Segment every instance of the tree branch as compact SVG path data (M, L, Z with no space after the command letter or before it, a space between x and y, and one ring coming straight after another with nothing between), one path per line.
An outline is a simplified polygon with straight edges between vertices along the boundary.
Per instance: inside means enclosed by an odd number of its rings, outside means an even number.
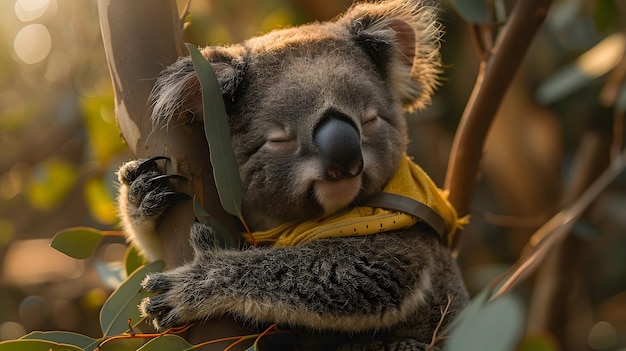
M456 207L460 214L465 214L469 212L469 203L475 184L486 136L494 116L507 89L522 62L535 34L545 19L552 0L518 0L507 23L498 37L491 54L487 59L482 62L477 80L463 115L453 143L445 184L445 188L450 191L450 201Z

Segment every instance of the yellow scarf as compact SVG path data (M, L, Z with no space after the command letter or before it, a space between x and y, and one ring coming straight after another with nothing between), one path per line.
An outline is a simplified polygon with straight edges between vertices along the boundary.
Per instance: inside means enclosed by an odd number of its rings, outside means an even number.
M297 221L288 222L270 230L251 233L258 244L267 244L275 246L293 246L322 238L360 236L408 228L414 225L419 221L423 219L401 211L365 205L361 205L327 217L309 220L303 222ZM451 243L455 233L468 223L468 216L459 218L456 211L447 199L447 193L437 187L427 174L406 155L402 159L396 172L384 188L382 193L388 193L415 200L425 205L420 205L431 209L443 219L445 230L442 234L444 243ZM244 233L244 237L248 243L252 242L250 234Z

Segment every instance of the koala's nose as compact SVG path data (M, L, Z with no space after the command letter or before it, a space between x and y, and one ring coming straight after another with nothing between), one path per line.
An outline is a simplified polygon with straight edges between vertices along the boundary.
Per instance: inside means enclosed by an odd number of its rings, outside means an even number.
M363 160L360 143L360 134L356 127L350 122L340 118L330 117L325 119L316 127L313 137L321 161L325 169L326 175L326 179L333 181L348 178L352 178L357 176L363 171Z

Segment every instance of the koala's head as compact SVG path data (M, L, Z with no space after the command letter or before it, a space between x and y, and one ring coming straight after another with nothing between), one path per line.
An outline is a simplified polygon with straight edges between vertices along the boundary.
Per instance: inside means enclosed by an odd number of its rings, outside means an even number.
M438 41L441 31L436 19L436 7L419 1L393 1L357 4L335 21L279 30L228 47L207 47L201 51L213 67L220 83L231 125L233 147L239 166L244 189L244 215L256 231L290 220L303 219L330 214L363 201L383 188L395 171L407 144L407 137L403 111L422 107L429 102L440 68ZM157 124L166 124L173 118L188 120L201 110L201 93L199 83L190 58L182 58L164 71L157 83L153 96L154 103L153 118Z

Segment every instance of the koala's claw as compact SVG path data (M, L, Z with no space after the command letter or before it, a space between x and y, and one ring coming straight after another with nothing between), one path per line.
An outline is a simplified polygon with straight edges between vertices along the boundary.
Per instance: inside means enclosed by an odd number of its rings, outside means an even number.
M157 176L150 179L149 182L152 182L170 179L177 179L186 181L189 180L185 177L180 175L174 174L164 174Z
M178 201L183 200L188 200L193 198L189 195L184 193L169 191L161 193L166 199L167 204L171 205Z
M141 163L137 168L138 175L149 171L156 170L157 166L156 161L161 160L170 160L170 158L165 156L156 156L147 159L141 162Z
M140 310L142 315L151 319L154 326L159 330L165 330L169 328L184 325L186 322L179 315L179 310L175 307L180 306L175 290L176 286L171 276L166 273L155 273L146 277L142 283L142 288L148 292L158 293L159 294L143 299L140 305Z
M156 156L151 158L140 160L134 160L127 163L122 166L118 172L118 178L121 184L129 185L135 181L139 177L144 174L152 172L157 172L157 165L156 161L163 159L169 160L169 158L165 156Z
M172 282L168 279L165 274L154 273L156 274L151 274L147 276L144 280L141 285L144 290L148 292L160 292L170 290L173 286Z
M123 165L118 172L118 178L121 184L120 191L120 200L123 204L128 218L125 222L128 228L133 228L133 224L137 226L136 231L140 232L150 227L161 217L165 210L180 201L192 199L189 195L174 191L171 185L171 181L187 181L188 179L182 176L175 174L164 174L158 170L157 161L170 158L163 156L157 156L147 159L133 160Z

